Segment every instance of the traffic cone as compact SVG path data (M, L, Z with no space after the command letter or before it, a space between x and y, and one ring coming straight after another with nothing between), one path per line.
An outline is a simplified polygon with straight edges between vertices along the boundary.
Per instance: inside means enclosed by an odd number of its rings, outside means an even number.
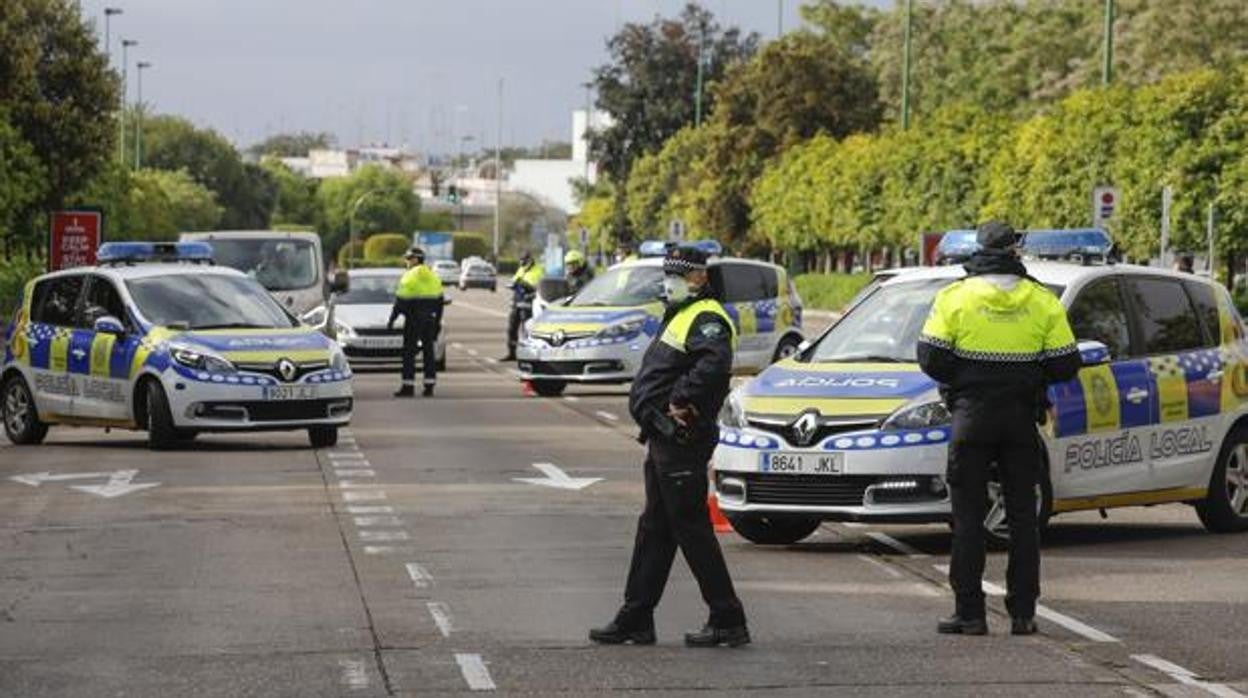
M533 387L532 382L527 380L522 382L522 394L526 397L535 397L536 393Z
M715 533L729 533L733 532L733 528L718 506L717 497L714 493L708 494L707 503L709 513L709 517Z

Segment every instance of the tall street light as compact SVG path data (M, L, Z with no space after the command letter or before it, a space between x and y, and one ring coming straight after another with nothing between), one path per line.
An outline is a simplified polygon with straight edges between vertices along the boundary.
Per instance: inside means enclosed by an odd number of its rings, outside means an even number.
M114 7L104 7L105 45L106 60L111 63L110 21L112 16L123 14L123 9Z
M122 107L120 111L119 122L118 159L119 164L124 164L125 156L125 110L127 103L127 96L128 48L139 45L136 40L125 39L124 36L121 41L122 51L122 60L121 103Z
M1115 0L1105 0L1103 54L1103 64L1102 79L1103 85L1108 85L1112 82L1113 44L1114 40L1113 31L1113 26L1115 19Z
M911 58L913 0L906 0L904 20L904 38L903 61L902 88L902 129L908 129L910 121L910 80Z
M355 226L355 216L360 206L370 197L381 192L379 189L372 189L361 194L354 202L350 210L348 219L349 233L349 251L347 257L347 264L348 270L352 269L357 245L357 236Z
M498 96L496 132L496 139L494 152L495 204L493 227L493 263L497 264L499 251L501 222L502 173L501 168L501 146L503 123L504 78L500 77L498 81Z
M142 134L144 110L142 92L142 85L143 71L152 67L152 63L144 61L136 62L137 88L135 142L135 170L141 169L141 158Z

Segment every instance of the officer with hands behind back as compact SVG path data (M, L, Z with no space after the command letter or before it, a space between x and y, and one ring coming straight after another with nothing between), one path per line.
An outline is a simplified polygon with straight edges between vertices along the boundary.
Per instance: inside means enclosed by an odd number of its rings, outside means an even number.
M703 630L686 634L685 644L698 647L739 646L750 642L744 611L735 591L707 513L707 467L718 440L717 416L728 393L736 339L735 327L720 303L713 298L708 280L707 255L696 248L670 247L663 264L666 312L660 333L647 350L631 388L629 404L631 415L641 428L641 440L649 446L644 471L646 503L639 520L623 604L611 624L589 631L591 641L603 644L651 644L655 642L653 611L660 601L678 547L694 575L711 613Z
M1017 255L1018 234L1006 224L991 221L977 229L980 248L965 265L967 276L939 291L918 342L918 361L923 371L937 382L953 417L947 477L954 516L950 582L956 598L956 613L938 624L939 633L981 635L987 633L982 577L985 563L984 526L990 465L995 465L1005 498L1010 535L1006 605L1012 620L1012 634L1034 634L1040 563L1036 489L1043 470L1042 446L1035 423L1044 418L1046 386L1074 378L1082 364L1064 306L1050 290L1030 277Z
M401 315L404 319L402 365L402 384L395 397L414 397L415 359L418 344L422 354L423 384L423 396L432 396L436 382L436 342L441 330L441 322L444 308L442 283L436 273L424 264L425 254L420 247L411 247L404 257L409 269L401 276L396 293L396 297L387 328L392 330L396 319Z

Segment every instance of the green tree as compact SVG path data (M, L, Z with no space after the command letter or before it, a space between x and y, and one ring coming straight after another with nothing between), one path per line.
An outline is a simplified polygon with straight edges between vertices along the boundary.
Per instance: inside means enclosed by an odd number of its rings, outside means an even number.
M105 57L99 52L91 27L84 23L80 12L70 0L5 0L0 6L0 108L7 112L7 121L29 148L16 164L27 169L22 178L30 186L41 179L45 185L26 190L38 196L21 195L10 200L12 204L21 198L21 208L11 213L10 234L17 234L23 245L39 245L43 237L43 226L36 222L39 214L62 206L70 196L87 184L101 169L115 150L113 112L119 100L119 79L107 69ZM11 164L4 162L5 175Z
M420 215L420 202L409 180L400 172L378 165L366 165L350 176L325 180L318 190L320 213L318 228L328 249L335 250L350 238L352 223L357 236L362 239L373 233L385 231L398 231L407 235L416 230Z
M276 201L272 214L271 225L314 225L318 216L317 196L317 180L305 177L293 171L275 157L266 157L260 165L276 186Z
M214 194L191 178L185 171L173 171L145 169L133 173L128 203L130 209L129 230L123 232L125 238L147 240L176 240L180 233L207 230L217 227L224 211L216 202Z
M333 134L326 132L302 132L277 134L269 137L247 149L254 158L261 159L265 157L305 157L312 150L333 148L336 144L336 139Z
M9 257L11 243L17 240L18 221L23 221L30 211L45 195L48 185L44 168L31 146L9 122L6 113L0 109L0 161L5 169L0 178L0 242L5 245L5 257Z

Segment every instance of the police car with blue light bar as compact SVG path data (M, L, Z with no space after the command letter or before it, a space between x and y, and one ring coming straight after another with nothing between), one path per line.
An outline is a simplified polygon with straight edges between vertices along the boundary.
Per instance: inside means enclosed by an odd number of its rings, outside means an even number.
M5 355L0 371L0 412L8 439L17 444L40 444L52 424L147 430L150 447L162 450L192 440L198 433L306 429L314 448L334 446L339 428L350 422L353 406L350 365L338 345L286 312L262 286L242 273L212 264L212 246L205 243L107 243L100 248L98 265L42 275L26 284L18 309L5 331Z

